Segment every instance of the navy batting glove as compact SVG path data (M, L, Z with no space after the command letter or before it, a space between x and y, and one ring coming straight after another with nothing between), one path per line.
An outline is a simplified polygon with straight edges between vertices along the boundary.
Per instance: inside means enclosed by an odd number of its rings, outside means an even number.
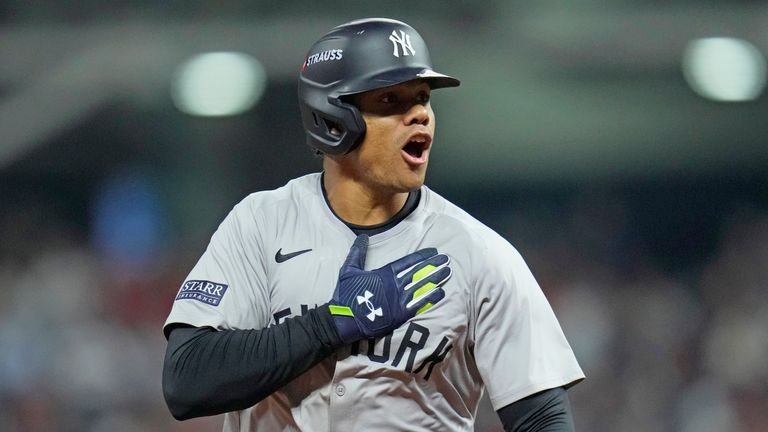
M445 294L442 285L451 277L450 258L446 255L437 253L436 248L428 248L417 251L375 270L365 271L364 268L368 245L368 235L360 235L355 240L343 265L340 270L337 285L329 307L342 340L346 343L351 343L364 338L371 338L386 335L414 316L425 311L444 298Z

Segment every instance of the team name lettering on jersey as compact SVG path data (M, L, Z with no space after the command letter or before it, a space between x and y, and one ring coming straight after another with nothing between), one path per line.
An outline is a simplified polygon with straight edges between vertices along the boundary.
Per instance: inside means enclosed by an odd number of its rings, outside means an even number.
M418 353L425 348L430 337L430 329L412 321L407 323L407 327L404 336L397 346L392 349L392 334L379 338L363 340L350 344L351 355L356 356L360 355L367 356L371 362L384 364L389 362L392 366L416 375L423 374L424 380L429 380L434 367L443 361L453 346L447 336L443 336L438 345L433 351L416 366L416 361ZM274 324L278 324L293 315L291 308L287 307L273 314ZM306 314L310 308L308 304L300 304L301 315ZM380 352L377 352L378 341L383 341L380 347Z
M193 299L213 306L218 306L229 285L203 280L189 280L183 284L175 300Z
M426 347L431 332L428 328L413 322L408 322L404 337L395 351L392 350L392 334L388 335L383 338L360 341L351 344L351 355L367 355L370 361L383 364L391 361L391 365L402 369L407 372L417 375L427 368L423 376L424 380L429 380L434 366L443 361L453 346L449 344L450 339L444 335L436 349L414 369L417 354ZM380 353L376 353L376 345L382 339L384 340ZM367 344L367 352L361 352L361 344Z

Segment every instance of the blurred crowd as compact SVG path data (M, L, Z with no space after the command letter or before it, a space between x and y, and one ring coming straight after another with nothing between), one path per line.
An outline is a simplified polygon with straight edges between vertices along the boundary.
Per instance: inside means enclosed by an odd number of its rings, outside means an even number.
M578 430L600 432L767 432L768 428L768 212L746 208L729 208L713 242L697 261L670 266L642 248L642 238L633 235L633 221L621 203L610 203L599 208L585 205L543 215L524 207L497 212L488 220L522 252L551 302L588 378L570 391ZM177 423L168 413L161 395L161 369L165 346L161 328L180 283L205 245L190 246L172 238L142 255L114 254L99 236L97 222L84 228L52 216L44 202L32 202L3 212L0 227L0 430L10 432L67 431L220 431L221 416ZM484 402L476 425L478 431L501 430L491 408Z
M622 248L611 248L600 258L564 243L532 249L536 271L587 376L587 380L573 388L570 393L580 431L768 432L768 269L768 215L737 211L723 226L715 248L701 264L683 268L666 269L648 257ZM592 221L594 231L607 244L611 244L610 222L598 218Z

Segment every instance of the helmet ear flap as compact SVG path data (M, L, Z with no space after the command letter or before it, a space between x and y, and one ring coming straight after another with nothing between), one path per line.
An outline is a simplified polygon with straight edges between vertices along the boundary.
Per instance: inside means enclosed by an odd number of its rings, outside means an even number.
M338 125L330 125L329 128L329 133L332 137L333 136L341 138L342 134L342 133L341 129L336 126Z
M365 123L360 112L355 106L336 99L329 98L329 102L321 109L302 106L302 114L305 118L304 122L307 135L307 144L323 153L335 155L348 153L355 149L363 140L366 129ZM311 116L311 122L307 121L307 116Z

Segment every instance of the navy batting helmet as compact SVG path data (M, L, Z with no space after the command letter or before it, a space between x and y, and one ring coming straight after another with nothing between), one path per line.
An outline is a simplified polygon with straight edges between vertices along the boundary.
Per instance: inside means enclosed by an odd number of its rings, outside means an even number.
M399 21L381 18L372 18L349 22L334 28L315 43L309 51L301 68L298 89L299 102L303 124L309 145L318 151L329 154L342 154L350 152L363 140L366 129L365 123L358 109L342 97L415 80L425 80L431 88L454 87L461 83L458 79L433 71L427 46L422 38L411 26Z

